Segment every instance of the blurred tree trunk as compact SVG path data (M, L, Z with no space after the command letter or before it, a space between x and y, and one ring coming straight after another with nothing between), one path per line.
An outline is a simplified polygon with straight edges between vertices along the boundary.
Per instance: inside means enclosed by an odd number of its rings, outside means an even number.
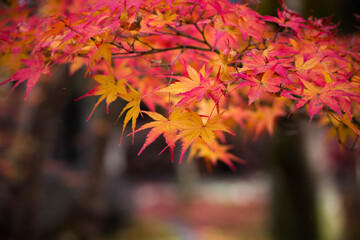
M9 181L9 193L16 202L8 203L13 206L12 210L13 221L11 225L12 231L10 235L10 239L25 239L36 240L40 238L39 214L41 189L43 180L43 164L49 158L54 147L57 126L66 102L62 90L63 80L67 74L66 67L62 67L58 73L52 77L51 81L41 82L30 94L28 101L23 105L19 123L10 151L11 161L17 162L20 180L14 185Z
M88 171L87 180L84 193L76 216L77 234L80 240L89 240L96 239L100 232L105 213L106 206L105 197L105 179L104 158L108 135L109 123L103 118L99 118L89 122L92 125L91 138L94 139L92 146L93 146L88 154L88 160L90 164Z
M336 157L336 161L338 161L337 171L340 190L342 194L343 202L343 206L345 213L345 240L356 240L360 239L360 177L360 163L359 150L355 151L345 150L343 148L342 152L338 152L339 155Z
M285 120L274 139L276 141L274 146L275 150L273 157L270 163L270 173L273 179L272 204L272 233L273 239L280 240L317 240L319 235L317 217L315 192L313 178L307 162L304 156L304 150L302 147L301 136L298 134L288 134L298 128L298 124L290 119ZM294 126L288 129L289 125Z

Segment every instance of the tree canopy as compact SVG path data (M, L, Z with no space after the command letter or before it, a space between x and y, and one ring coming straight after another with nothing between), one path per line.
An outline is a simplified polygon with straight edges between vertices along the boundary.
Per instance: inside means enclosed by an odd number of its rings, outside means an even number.
M329 18L304 17L289 9L282 0L277 16L262 16L246 4L236 4L223 0L219 1L203 0L149 0L87 1L83 0L55 1L38 1L35 6L13 2L1 10L0 33L1 71L9 77L0 85L14 83L13 89L22 84L26 84L25 100L31 95L31 90L41 81L51 81L51 73L56 71L53 65L69 64L71 75L83 66L90 84L82 86L87 93L77 99L92 97L98 99L88 119L101 103L106 105L107 112L111 111L111 102L122 101L126 104L118 114L123 123L123 131L130 124L132 138L139 131L150 128L139 155L159 137L164 137L173 161L175 144L181 144L180 163L186 151L190 150L190 157L204 158L214 164L221 160L234 169L233 161L243 161L238 157L229 153L230 146L226 144L226 135L244 131L255 140L262 133L273 134L278 119L289 115L299 117L306 116L311 121L318 121L329 126L332 137L338 137L341 145L353 148L360 135L360 41L359 35L343 36L337 34L337 25L332 23ZM147 114L152 121L137 127L137 119Z

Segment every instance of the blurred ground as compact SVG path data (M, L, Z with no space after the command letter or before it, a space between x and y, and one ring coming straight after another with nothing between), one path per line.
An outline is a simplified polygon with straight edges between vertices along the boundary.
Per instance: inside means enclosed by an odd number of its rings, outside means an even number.
M246 179L248 180L226 181L203 181L196 183L189 189L184 189L177 184L171 183L141 183L134 185L131 193L134 203L133 224L117 235L105 239L114 239L145 240L160 239L213 240L231 240L235 239L260 240L264 240L269 239L268 226L268 222L269 184L263 179Z

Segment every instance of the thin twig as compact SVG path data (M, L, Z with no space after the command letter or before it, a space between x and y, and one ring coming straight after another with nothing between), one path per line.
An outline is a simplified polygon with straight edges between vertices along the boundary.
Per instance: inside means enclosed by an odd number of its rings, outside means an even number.
M113 59L129 58L133 58L151 54L154 54L162 52L172 51L182 49L190 49L202 51L206 51L211 52L212 50L208 48L203 48L195 46L187 45L180 45L176 47L175 47L160 49L155 49L146 51L142 51L131 53L113 53L112 56Z

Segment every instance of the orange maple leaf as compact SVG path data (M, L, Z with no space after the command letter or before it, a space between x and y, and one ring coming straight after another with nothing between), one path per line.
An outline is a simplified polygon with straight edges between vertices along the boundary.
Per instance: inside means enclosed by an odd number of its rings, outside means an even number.
M273 135L274 131L274 128L276 121L277 118L285 116L286 112L282 109L284 108L286 99L282 98L274 98L274 102L272 106L261 106L257 107L256 111L250 111L248 112L249 114L247 122L245 127L250 130L254 132L254 140L257 139L260 134L266 131L267 131L269 135Z
M159 92L169 92L172 94L179 94L187 92L192 90L200 85L201 85L201 80L200 75L204 76L205 78L206 74L205 69L205 65L203 65L203 66L199 72L189 65L187 67L187 72L189 77L179 76L168 76L170 77L177 80L177 81L171 84L165 88L160 90Z

